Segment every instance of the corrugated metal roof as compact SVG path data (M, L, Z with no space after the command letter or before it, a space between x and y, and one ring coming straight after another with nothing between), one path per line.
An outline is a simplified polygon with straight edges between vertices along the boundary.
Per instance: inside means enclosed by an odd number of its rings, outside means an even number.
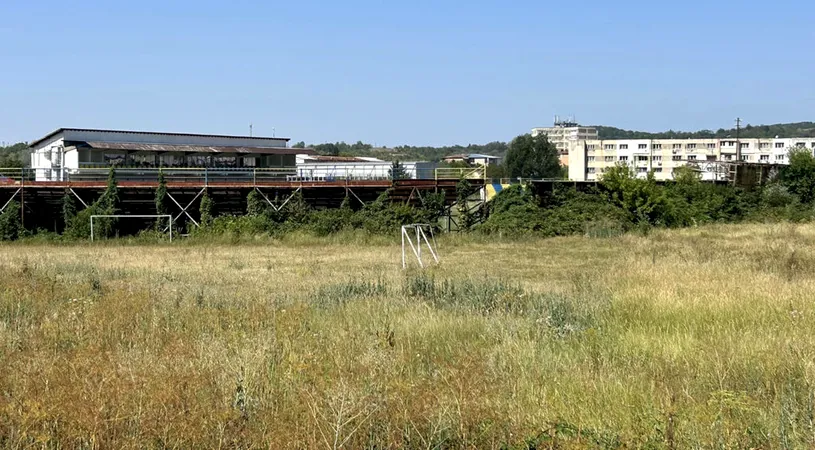
M312 149L280 147L253 147L231 146L209 146L162 144L128 143L108 142L86 142L86 147L97 149L114 150L135 151L158 152L210 153L264 154L315 154Z
M113 130L82 128L66 128L59 128L41 138L30 143L29 146L32 147L63 131L96 132L125 133L128 134L153 134L177 136L190 136L199 137L222 138L237 138L242 139L246 138L255 139L275 139L289 141L291 138L264 137L258 136L221 135L213 134L180 133L174 132L145 131L123 130Z

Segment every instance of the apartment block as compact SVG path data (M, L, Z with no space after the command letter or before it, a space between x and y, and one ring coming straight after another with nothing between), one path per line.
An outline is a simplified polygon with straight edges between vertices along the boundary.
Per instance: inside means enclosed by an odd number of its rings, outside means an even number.
M554 144L558 151L561 165L568 165L569 154L572 148L579 142L598 139L598 132L596 128L592 127L581 126L572 119L561 120L556 116L554 126L550 127L536 127L531 130L531 136L546 135L549 141Z
M703 180L723 180L727 178L728 163L738 160L752 163L787 164L789 150L796 148L805 148L815 153L815 138L788 138L746 139L725 138L721 139L657 139L607 140L591 139L568 142L568 157L569 179L577 181L599 180L605 170L618 164L626 164L633 168L639 176L644 177L651 171L657 180L669 180L673 178L673 170L677 167L689 165L701 171Z

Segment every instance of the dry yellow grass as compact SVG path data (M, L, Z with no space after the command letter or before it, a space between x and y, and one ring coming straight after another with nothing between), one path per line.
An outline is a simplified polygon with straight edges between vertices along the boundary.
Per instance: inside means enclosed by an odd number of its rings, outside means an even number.
M815 445L815 307L815 225L720 225L608 239L569 238L492 242L452 236L439 242L443 263L423 273L401 270L398 244L359 245L300 239L291 242L227 245L124 246L120 245L0 245L0 445L13 448L36 446L75 448L162 447L370 448L549 447L810 447Z

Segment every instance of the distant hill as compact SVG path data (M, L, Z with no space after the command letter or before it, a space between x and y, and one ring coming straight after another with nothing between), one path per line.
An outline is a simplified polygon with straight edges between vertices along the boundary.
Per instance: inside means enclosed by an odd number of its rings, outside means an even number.
M703 130L692 132L674 131L672 130L654 133L639 131L626 130L614 127L602 126L596 126L600 139L672 139L695 138L716 138L735 137L736 129ZM815 122L799 122L768 125L745 125L738 135L743 138L772 138L777 136L782 137L815 137Z

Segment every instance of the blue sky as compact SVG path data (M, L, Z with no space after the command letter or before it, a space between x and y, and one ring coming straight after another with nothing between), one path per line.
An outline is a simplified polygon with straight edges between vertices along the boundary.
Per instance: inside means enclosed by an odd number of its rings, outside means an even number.
M580 122L651 131L729 127L737 115L752 124L813 120L815 99L815 2L805 1L607 1L559 2L534 1L406 2L356 1L240 2L207 1L73 2L4 0L0 6L0 141L30 141L60 126L244 134L253 122L255 134L284 136L311 143L361 140L382 145L448 145L505 140L551 122L553 114L575 114Z

